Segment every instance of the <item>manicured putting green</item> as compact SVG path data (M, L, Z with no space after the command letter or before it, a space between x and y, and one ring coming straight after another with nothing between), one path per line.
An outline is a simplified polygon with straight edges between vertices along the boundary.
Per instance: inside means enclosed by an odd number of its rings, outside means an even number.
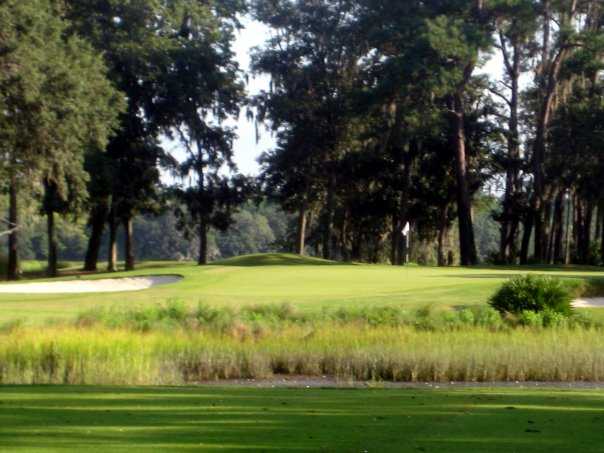
M93 451L182 451L285 452L289 451L364 452L490 452L574 452L601 452L604 444L604 391L586 390L579 391L508 389L414 390L257 389L238 388L62 387L0 387L0 451L55 451L79 449Z
M469 268L397 267L382 265L363 265L341 264L283 254L271 254L241 257L202 267L187 263L143 263L138 271L112 275L116 277L129 277L151 275L181 275L185 278L178 283L130 293L68 294L45 294L29 295L0 294L0 322L16 318L37 322L49 317L68 317L87 309L101 306L108 307L115 306L126 307L162 303L173 298L191 305L204 304L237 307L242 305L290 303L302 310L320 310L324 308L405 305L411 308L429 304L455 306L485 303L489 297L504 280L520 273L535 272L570 278L604 277L601 268L578 267L566 268L507 268L491 267ZM108 278L104 273L80 278Z

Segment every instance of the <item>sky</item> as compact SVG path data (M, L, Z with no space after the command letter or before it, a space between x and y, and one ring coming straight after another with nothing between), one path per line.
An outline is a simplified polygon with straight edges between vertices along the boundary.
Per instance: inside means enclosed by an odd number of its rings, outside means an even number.
M259 127L260 141L256 140L256 125L247 119L245 110L242 110L237 125L237 132L239 137L236 141L234 147L235 161L240 172L247 175L256 175L259 171L257 160L260 155L274 146L274 138L263 127ZM238 34L234 47L241 69L249 74L250 62L250 53L253 48L262 45L269 36L269 31L264 25L256 21L245 19L243 23L244 27ZM263 90L268 90L270 79L265 76L253 78L250 76L247 88L248 96L253 96Z

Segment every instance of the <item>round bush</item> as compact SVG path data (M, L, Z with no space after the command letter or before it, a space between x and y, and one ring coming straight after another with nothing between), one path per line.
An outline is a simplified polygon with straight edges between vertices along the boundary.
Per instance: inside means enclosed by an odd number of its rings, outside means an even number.
M504 283L500 289L493 295L490 301L490 305L501 313L521 314L526 311L538 313L546 311L557 313L569 317L572 313L572 295L568 288L558 279L547 277L528 276L516 277Z

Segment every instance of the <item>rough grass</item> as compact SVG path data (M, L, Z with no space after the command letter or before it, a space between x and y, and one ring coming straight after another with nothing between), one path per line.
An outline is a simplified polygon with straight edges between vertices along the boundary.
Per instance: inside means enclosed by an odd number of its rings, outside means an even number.
M219 379L271 378L276 375L330 376L342 380L417 382L434 382L555 381L559 382L604 381L604 336L601 329L560 327L544 329L519 328L499 330L468 325L463 328L434 330L409 326L371 325L366 323L325 321L311 324L232 324L227 329L199 328L188 330L169 324L146 331L90 325L82 327L58 326L41 329L15 326L0 334L0 384L77 384L178 385Z
M589 278L594 282L603 281L601 268L579 267L562 268L550 267L506 268L502 267L462 268L396 267L381 265L336 264L320 260L273 254L242 257L204 267L183 263L144 263L137 272L115 274L116 277L160 274L179 274L185 278L179 283L133 293L45 295L18 295L0 294L0 322L21 318L30 323L40 323L49 318L72 318L81 312L95 307L138 306L153 306L171 299L179 299L192 308L201 302L216 307L239 307L243 306L288 303L305 312L314 312L329 308L361 308L373 306L404 306L414 309L428 305L438 305L454 307L485 304L502 282L515 275L526 273L533 273L560 276L578 285ZM96 274L84 278L107 278L108 274ZM596 282L589 287L598 288ZM74 272L73 268L63 274Z
M398 452L439 452L456 453L479 452L509 453L558 452L600 452L604 443L604 431L600 428L604 419L604 392L592 390L465 389L461 390L355 390L214 388L118 387L45 387L0 387L0 446L3 451L55 451L62 450L117 451L255 451Z

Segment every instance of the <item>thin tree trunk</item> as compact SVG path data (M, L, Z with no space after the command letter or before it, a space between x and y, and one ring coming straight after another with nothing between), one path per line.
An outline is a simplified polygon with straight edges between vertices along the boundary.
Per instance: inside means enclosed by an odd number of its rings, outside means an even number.
M530 242L533 230L533 216L529 212L523 222L523 234L521 246L520 257L520 264L524 265L528 264L528 257Z
M47 218L47 225L48 247L48 256L47 275L50 277L56 277L58 274L58 254L56 237L55 230L55 221L54 212L51 207L46 212Z
M48 245L47 268L46 272L49 277L56 277L58 274L58 249L56 237L55 218L55 213L54 208L57 195L56 190L56 186L47 180L44 180L44 200L43 205L46 212L47 222L47 237Z
M600 247L600 255L601 265L603 265L604 267L604 226L601 230L600 235L601 240ZM604 212L601 212L601 216L603 225L604 225Z
M604 203L600 202L597 207L596 220L595 231L594 236L597 241L602 235L602 229L604 217L602 212L603 208L603 204Z
M208 229L206 219L202 218L199 224L199 233L198 231L199 238L199 250L198 265L206 265L208 262Z
M564 199L566 191L565 190L561 190L556 199L554 215L554 238L552 262L555 264L560 264L564 262L563 252L564 226L565 212Z
M506 168L506 180L501 227L500 256L502 262L509 263L515 259L516 251L515 247L519 221L515 204L515 195L520 191L519 180L520 143L519 120L519 96L520 90L519 86L520 70L522 55L521 43L516 39L512 39L512 54L511 59L507 47L506 39L503 33L499 34L505 68L511 83L510 116L508 123L507 145L508 149Z
M125 260L125 271L131 271L135 269L134 239L133 238L133 221L131 216L123 221L124 233Z
M335 198L336 182L335 175L330 174L328 183L327 194L327 202L324 216L323 235L322 241L323 243L323 259L333 259L332 250L332 237L333 223L335 211Z
M559 77L562 66L569 53L569 46L563 45L553 58L550 58L549 36L552 18L551 13L551 5L549 0L544 0L544 27L542 52L542 60L540 68L540 79L544 81L541 87L542 99L537 118L537 123L533 151L533 157L534 191L532 201L532 208L534 216L534 225L535 231L534 246L535 258L543 262L545 251L545 221L544 217L545 175L544 170L546 151L546 138L549 130L551 119L554 109L555 94L559 84ZM561 26L569 26L577 10L577 0L572 0L567 14L561 14Z
M109 233L108 256L108 263L107 270L110 272L115 272L118 270L117 265L118 254L117 251L117 235L118 225L117 220L115 214L114 208L112 208L109 217Z
M591 248L592 229L593 219L593 214L594 206L591 201L587 201L584 212L583 224L582 245L581 250L582 260L584 264L590 264L592 259Z
M351 249L351 257L353 261L361 261L362 247L361 245L362 241L362 236L357 226L357 228L353 235L353 241Z
M349 250L347 245L348 241L349 215L348 211L344 211L343 215L342 220L338 243L339 253L343 261L348 262L350 261L350 255Z
M448 233L448 227L447 223L448 213L448 206L446 206L441 209L441 213L438 232L438 240L437 259L439 267L443 267L447 265L447 257L445 253L445 240Z
M307 221L307 217L306 204L304 204L299 208L298 221L297 235L296 246L296 254L303 256L305 253L306 227Z
M572 262L580 262L581 236L582 236L581 225L581 219L583 214L582 201L575 192L574 199L573 226L573 243L574 247L573 249L574 253L572 257Z
M552 201L548 199L545 205L544 240L544 258L545 262L549 263L551 258L551 253L553 253L553 231L555 227L553 220L553 205Z
M474 235L471 207L471 200L468 186L465 124L464 104L461 93L457 93L454 97L454 123L455 159L457 183L457 198L460 247L461 264L465 266L477 264L477 254Z
M398 256L401 233L399 220L397 215L393 215L392 218L391 246L391 255L390 259L392 265L398 265Z
M572 201L572 197L568 197L567 206L565 234L564 264L568 266L571 262L571 235L572 221L574 214L574 205Z
M85 259L84 268L85 271L93 272L97 271L99 255L104 230L107 219L107 205L104 203L100 203L92 208L89 221L90 229L90 235Z
M16 176L13 172L10 179L9 198L9 228L13 230L9 236L8 245L8 259L7 280L15 280L19 279L20 270L19 255L19 217L18 194L17 180Z

